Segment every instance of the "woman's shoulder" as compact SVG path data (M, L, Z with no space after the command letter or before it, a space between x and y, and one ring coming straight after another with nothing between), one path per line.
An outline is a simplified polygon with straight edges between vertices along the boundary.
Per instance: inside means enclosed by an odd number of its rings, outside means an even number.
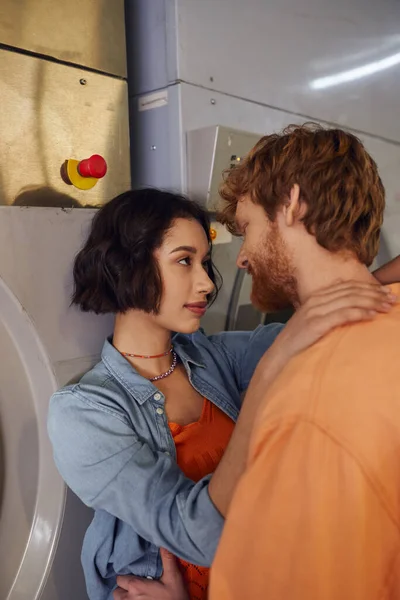
M129 396L125 388L104 366L101 361L87 372L76 382L70 383L62 387L53 394L50 400L49 411L49 415L61 414L65 417L67 414L76 416L83 412L88 412L102 414L115 417L123 421L127 420L125 404L129 404Z

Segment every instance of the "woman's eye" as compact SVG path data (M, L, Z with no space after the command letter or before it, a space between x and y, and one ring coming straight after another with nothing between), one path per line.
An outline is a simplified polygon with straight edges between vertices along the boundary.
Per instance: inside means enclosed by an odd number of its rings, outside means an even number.
M184 266L190 266L191 262L191 259L188 257L187 257L180 259L178 262L178 264L182 264Z

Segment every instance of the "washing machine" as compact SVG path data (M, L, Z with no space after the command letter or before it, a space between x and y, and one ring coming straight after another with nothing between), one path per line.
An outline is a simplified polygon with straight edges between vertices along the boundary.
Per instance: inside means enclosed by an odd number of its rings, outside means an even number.
M81 542L92 514L64 485L54 465L46 427L48 403L53 392L62 385L75 381L98 360L104 338L112 331L112 318L84 314L70 306L72 287L72 264L98 206L130 187L129 135L123 0L108 4L91 0L70 0L67 4L44 0L26 3L3 0L0 15L0 131L0 486L0 599L8 600L83 600L87 598L80 563Z

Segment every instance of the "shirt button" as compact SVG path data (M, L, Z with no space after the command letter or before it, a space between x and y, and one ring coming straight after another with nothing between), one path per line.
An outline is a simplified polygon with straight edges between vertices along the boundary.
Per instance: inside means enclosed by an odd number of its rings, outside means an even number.
M159 393L155 393L153 397L155 401L156 400L157 401L161 399L161 394Z
M153 577L149 576L147 576L145 577L149 580L153 580Z
M157 414L161 415L164 414L164 410L161 408L157 408L156 410Z

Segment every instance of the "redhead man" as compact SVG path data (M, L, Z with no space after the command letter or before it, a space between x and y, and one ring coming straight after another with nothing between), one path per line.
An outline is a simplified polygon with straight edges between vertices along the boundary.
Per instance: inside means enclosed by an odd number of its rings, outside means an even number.
M354 323L336 329L289 362L266 394L255 422L245 470L232 501L211 575L210 600L389 600L400 598L400 382L398 360L400 344L400 305L369 323ZM225 201L221 220L245 237L237 263L253 275L252 301L263 310L283 308L287 305L301 306L310 295L338 280L368 283L373 279L367 268L377 254L386 195L375 163L355 136L338 129L325 130L314 125L288 128L283 133L263 137L242 164L227 174L220 193ZM392 285L392 294L400 294L400 285Z

